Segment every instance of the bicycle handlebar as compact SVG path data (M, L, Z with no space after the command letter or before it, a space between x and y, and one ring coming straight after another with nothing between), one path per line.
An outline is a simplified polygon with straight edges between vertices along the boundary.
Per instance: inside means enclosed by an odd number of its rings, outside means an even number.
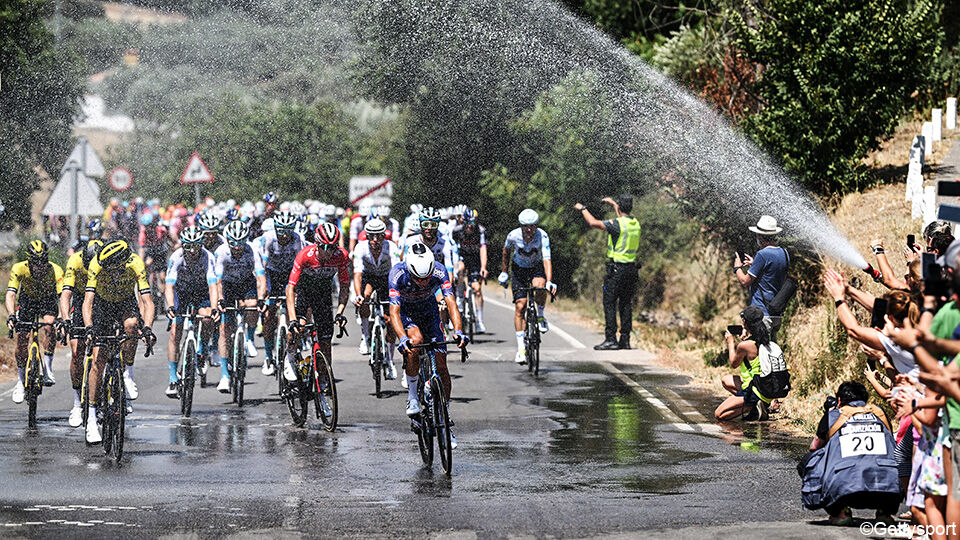
M439 345L457 345L459 348L459 342L455 340L446 340L444 341L432 341L415 345L409 345L409 349L423 349ZM466 346L460 348L461 356L461 363L465 363L469 356Z
M553 302L555 298L555 294L548 289L543 287L522 287L522 288L515 289L522 294L526 294L528 292L534 292L543 291L548 292L550 296L551 302Z
M338 323L334 322L339 328L336 338L341 340L344 335L349 335L346 330L346 321ZM305 332L317 328L317 323L310 323L299 326ZM333 338L332 334L328 336L318 336L318 339L328 339Z
M16 329L23 330L29 330L38 329L44 326L57 327L57 322L49 323L33 321L17 321L15 324L15 329L8 329L8 339L13 339Z

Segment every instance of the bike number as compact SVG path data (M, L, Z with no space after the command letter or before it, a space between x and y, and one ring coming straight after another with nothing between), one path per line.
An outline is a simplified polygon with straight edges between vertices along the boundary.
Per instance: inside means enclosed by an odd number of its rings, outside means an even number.
M885 455L887 452L883 433L855 433L840 436L841 454L844 458L852 456L876 454L877 455Z

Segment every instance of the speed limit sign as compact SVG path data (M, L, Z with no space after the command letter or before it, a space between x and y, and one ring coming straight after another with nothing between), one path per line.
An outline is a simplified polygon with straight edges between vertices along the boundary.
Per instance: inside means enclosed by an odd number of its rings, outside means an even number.
M131 188L133 184L133 176L130 170L124 167L117 167L110 172L109 179L109 184L115 191L122 192Z

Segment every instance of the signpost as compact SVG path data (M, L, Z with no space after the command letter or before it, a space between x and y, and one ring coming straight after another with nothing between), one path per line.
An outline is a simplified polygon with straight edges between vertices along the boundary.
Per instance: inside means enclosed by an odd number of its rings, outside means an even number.
M103 177L106 172L94 149L90 146L86 138L81 136L61 170L60 180L44 207L43 213L47 215L70 215L70 241L72 246L78 238L77 222L79 214L92 215L104 212L99 200L99 187L89 177Z
M116 191L121 192L126 191L132 187L133 183L133 176L130 170L124 167L117 167L110 172L109 179L110 186Z
M349 184L349 205L356 206L361 200L369 202L372 206L390 206L392 202L392 194L393 190L391 180L385 176L355 176L350 179Z
M204 183L210 183L214 181L214 176L200 156L198 152L193 152L181 176L180 182L183 184L194 184L195 192L196 205L199 206L201 202L199 188L199 184Z

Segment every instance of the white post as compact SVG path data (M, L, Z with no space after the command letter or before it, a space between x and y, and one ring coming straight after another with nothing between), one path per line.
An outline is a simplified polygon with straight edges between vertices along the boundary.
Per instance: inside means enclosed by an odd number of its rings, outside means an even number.
M69 245L74 246L77 240L78 203L78 174L79 170L75 165L72 169L71 182L70 217L69 225L70 227L70 236Z
M930 156L933 152L933 126L932 122L923 122L921 133L924 139L924 150L925 156Z
M953 97L948 97L946 104L946 129L952 130L956 128L956 104L957 98Z
M932 114L933 138L934 142L942 140L942 109L938 108L934 108L932 110Z
M925 186L923 194L923 208L922 213L923 229L930 223L936 220L936 188L933 186Z

